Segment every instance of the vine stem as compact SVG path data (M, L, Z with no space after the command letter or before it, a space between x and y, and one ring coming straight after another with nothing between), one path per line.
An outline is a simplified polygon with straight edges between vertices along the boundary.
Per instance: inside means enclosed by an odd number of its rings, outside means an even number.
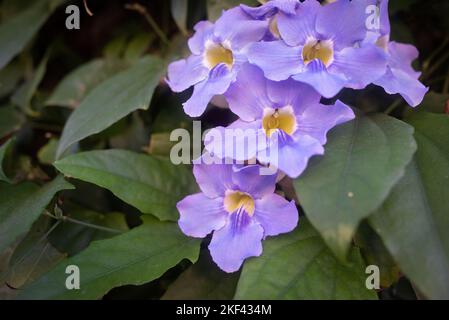
M402 101L402 99L398 99L392 103L383 113L388 115L392 113L395 109L401 105Z
M45 211L45 214L59 221L65 221L80 225L91 228L103 231L114 233L123 233L123 231L116 229L101 226L82 221L65 216L58 217L54 215L47 211Z
M165 34L150 14L146 9L145 7L137 3L132 3L134 4L126 4L125 7L126 9L135 11L142 15L143 15L154 31L165 45L169 45L170 43L166 35Z

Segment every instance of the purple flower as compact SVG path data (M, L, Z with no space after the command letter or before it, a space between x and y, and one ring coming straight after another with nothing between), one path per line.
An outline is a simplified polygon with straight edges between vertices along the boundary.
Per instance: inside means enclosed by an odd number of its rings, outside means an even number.
M307 0L297 5L295 16L281 11L277 15L277 25L282 40L254 43L248 51L248 60L261 68L268 79L276 81L286 80L290 77L297 81L309 84L315 88L322 96L329 98L335 96L342 88L347 87L357 89L362 89L385 73L386 61L385 56L379 48L372 44L361 47L357 45L365 38L367 31L365 26L366 14L357 1L342 0L323 6L316 0Z
M277 14L281 12L288 15L292 15L296 14L296 9L299 2L298 0L272 0L260 6L256 7L252 7L245 5L240 5L241 8L249 15L255 19L268 19L269 27L267 33L263 39L264 40L269 41L273 40L280 39L280 35L279 30L277 24Z
M419 54L417 49L411 45L394 42L389 41L390 37L390 25L388 13L388 0L381 0L378 8L379 12L378 30L374 29L369 31L363 45L370 45L375 44L384 50L387 58L387 68L385 73L380 77L374 81L374 84L383 87L388 94L400 94L407 102L410 106L414 107L420 104L429 89L422 84L419 80L421 73L414 70L412 66L412 62L417 59ZM366 5L376 6L379 0L365 0Z
M199 22L195 27L195 33L188 43L192 55L186 59L171 63L168 68L168 78L167 83L174 92L181 92L194 85L194 90L190 99L183 104L185 112L192 117L201 116L210 100L216 95L223 94L235 78L241 64L246 61L245 50L248 45L261 39L266 32L268 23L266 21L254 20L241 9L237 7L224 12L222 16L213 24L207 21Z
M267 80L260 69L250 64L244 64L236 80L225 94L231 110L241 118L226 128L220 127L212 129L205 137L205 146L208 152L220 158L231 158L239 161L248 160L255 158L265 164L272 164L291 177L298 177L305 169L311 156L324 154L323 146L326 142L326 135L329 130L336 126L354 118L354 112L339 100L333 105L320 105L320 95L310 86L291 80L276 82ZM231 141L230 136L234 136Z
M212 239L209 246L212 258L221 269L227 272L234 272L238 270L246 258L261 255L262 251L262 238L292 231L298 224L298 214L295 204L274 193L276 175L263 176L259 175L259 166L255 165L241 168L231 165L194 165L194 174L202 192L188 196L178 203L177 207L180 213L179 226L185 234L193 237L202 238L213 232Z

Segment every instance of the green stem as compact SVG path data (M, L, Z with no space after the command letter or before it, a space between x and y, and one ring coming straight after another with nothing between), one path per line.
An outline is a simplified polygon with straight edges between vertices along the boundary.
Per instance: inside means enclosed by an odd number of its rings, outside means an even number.
M402 99L398 99L392 103L384 112L384 114L390 114L398 107L402 104Z
M116 229L101 226L82 221L68 217L68 216L57 217L53 215L47 211L45 211L45 214L57 220L61 221L65 221L81 225L87 227L103 231L114 233L123 233L123 231Z
M145 7L137 3L132 3L134 4L126 4L125 7L126 9L135 11L139 13L144 16L147 21L150 25L153 30L158 36L162 42L166 45L169 45L170 43L166 35L165 34L150 14L146 9Z

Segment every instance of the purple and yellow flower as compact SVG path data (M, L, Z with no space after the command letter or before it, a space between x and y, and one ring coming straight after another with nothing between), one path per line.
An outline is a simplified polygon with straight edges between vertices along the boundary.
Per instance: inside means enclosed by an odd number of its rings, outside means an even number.
M282 81L291 77L297 81L309 84L317 90L323 97L330 98L338 94L340 90L346 87L360 90L379 78L385 73L386 63L385 56L380 49L373 44L363 46L359 46L360 42L365 39L367 31L365 25L366 15L357 1L342 0L323 6L316 0L307 0L297 5L295 15L279 11L277 15L277 26L281 40L260 42L251 45L248 51L248 60L261 68L268 79L275 81Z
M308 85L291 80L287 80L278 82L267 80L260 69L250 64L244 64L236 80L225 94L231 110L241 118L226 128L218 127L209 131L205 138L205 147L208 152L220 158L230 158L240 161L256 158L261 163L273 165L291 177L297 177L304 171L310 158L315 155L321 155L325 152L323 146L326 142L326 135L329 130L338 125L353 119L354 114L351 108L338 100L333 106L320 104L320 96L313 88ZM235 140L229 141L233 131Z
M193 94L189 100L183 104L185 112L192 117L200 116L206 108L208 103L214 96L223 94L235 78L241 65L246 61L245 50L249 44L259 41L266 32L268 24L266 21L254 20L239 7L228 10L213 24L207 21L199 22L195 27L195 33L188 43L192 55L185 59L171 63L168 68L168 78L167 82L173 91L180 92L194 86Z
M240 6L246 13L255 19L263 20L267 19L269 24L268 31L263 40L269 41L273 40L280 39L280 35L277 24L277 14L281 12L288 15L292 15L296 14L296 10L299 0L271 0L260 6L256 7L252 7L242 4Z
M256 165L243 167L215 164L207 165L201 164L194 166L194 174L197 182L202 192L188 196L179 202L177 206L180 213L179 226L186 235L198 238L202 238L213 232L209 248L213 260L221 269L227 272L234 272L238 270L246 258L262 255L262 241L265 237L290 232L298 225L298 213L294 202L289 202L275 193L276 175L259 176L260 167Z
M382 87L389 94L400 94L407 102L410 106L414 107L420 104L429 89L422 84L419 80L421 73L414 70L411 63L418 58L419 54L418 50L412 45L390 41L390 25L388 11L389 0L381 0L378 7L379 17L379 28L376 30L370 30L367 35L364 41L364 45L373 43L384 50L387 58L387 68L384 74L372 83ZM378 5L379 0L365 0L365 5Z

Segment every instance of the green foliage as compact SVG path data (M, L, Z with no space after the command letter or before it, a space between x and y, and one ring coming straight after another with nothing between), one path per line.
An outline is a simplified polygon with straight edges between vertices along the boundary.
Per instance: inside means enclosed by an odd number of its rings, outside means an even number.
M141 1L143 10L126 10L121 1L97 1L93 17L86 17L81 6L81 30L64 29L64 0L17 1L5 0L0 5L0 298L43 299L98 299L104 297L182 299L349 299L404 298L449 299L449 68L446 13L448 6L446 1L390 0L393 40L415 43L421 54L421 80L431 89L420 106L412 110L398 97L388 98L379 88L345 92L338 98L354 107L358 118L329 132L325 155L312 159L304 175L294 181L285 178L278 185L278 192L296 200L301 213L299 226L291 233L265 239L261 256L247 260L239 272L228 274L220 270L211 259L207 247L210 237L200 240L183 235L178 226L177 202L187 195L199 192L190 166L174 166L168 158L173 142L169 140L171 131L178 128L192 129L192 120L183 112L182 103L192 93L171 94L164 80L168 63L188 55L187 37L193 34L192 28L200 19L216 20L223 11L242 3L255 6L260 0L200 0ZM209 108L201 119L203 129L231 123L234 118L229 110ZM81 290L66 290L67 265L77 265L81 272ZM365 284L368 264L380 267L380 290L368 290ZM410 288L407 294L400 293L404 284Z
M16 240L20 236L26 233L34 222L42 213L55 194L60 191L73 188L72 185L65 181L62 176L57 176L52 182L40 187L33 183L27 182L16 185L11 185L0 182L0 253L4 250Z
M184 167L174 165L167 159L161 159L147 155L138 154L123 150L106 150L102 151L94 151L76 154L55 162L56 168L66 175L72 177L104 187L114 193L117 197L139 209L143 213L152 214L162 220L176 221L178 216L176 203L185 196L195 192L195 183L191 171Z
M388 195L391 189L404 173L405 166L409 163L416 149L416 145L413 136L413 129L405 123L388 116L378 114L368 116L358 115L354 121L334 129L329 135L325 157L313 159L305 173L294 182L301 203L311 222L319 231L329 246L340 258L344 258L352 238L359 223L381 205Z
M384 240L385 244L404 272L418 287L425 296L436 299L449 299L449 291L449 236L447 232L449 225L449 204L447 200L449 196L449 116L430 114L420 114L407 121L415 127L415 135L418 145L418 150L414 161L407 167L406 174L395 187L386 201L382 206L370 219L372 225Z
M122 235L110 239L93 242L88 248L79 254L60 263L57 267L23 290L18 297L22 299L96 299L101 297L111 289L115 287L127 284L142 284L158 278L167 270L177 264L183 259L188 259L193 262L197 260L199 249L199 241L183 235L175 223L161 222L149 217L144 217L142 225ZM65 270L67 265L77 265L82 271L80 285L83 289L79 291L75 290L67 290L65 286L66 276Z
M280 236L267 240L264 244L264 254L258 258L253 258L246 262L242 271L235 296L238 299L376 299L376 293L365 288L365 269L359 252L355 249L351 251L349 262L343 264L336 259L317 233L304 218L300 223L300 227L290 234Z

